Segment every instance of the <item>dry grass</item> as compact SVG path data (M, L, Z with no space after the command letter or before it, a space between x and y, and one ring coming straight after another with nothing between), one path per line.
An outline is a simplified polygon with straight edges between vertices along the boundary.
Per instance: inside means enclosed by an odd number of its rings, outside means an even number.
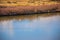
M33 6L44 5L48 5L55 4L59 4L56 2L51 2L53 1L49 2L35 2L33 3L23 2L11 3L6 3L8 2L1 4L0 5L3 6Z
M0 8L0 15L10 15L21 14L25 14L38 13L36 12L40 13L42 10L42 12L46 12L47 10L47 12L52 10L53 11L57 11L55 10L60 11L60 3L54 2L43 2L37 3L39 2L32 3L22 2L18 2L20 3L12 4L7 4L9 3L4 4L0 4L0 6L3 8ZM57 9L56 10L56 8L57 8Z

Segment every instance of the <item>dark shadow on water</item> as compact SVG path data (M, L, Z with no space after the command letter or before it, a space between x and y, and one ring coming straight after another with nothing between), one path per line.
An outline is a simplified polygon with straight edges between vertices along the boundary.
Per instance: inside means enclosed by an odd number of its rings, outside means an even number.
M60 15L60 13L46 13L42 14L43 13L39 14L30 14L24 15L26 14L19 15L15 15L7 16L9 15L5 16L0 16L0 21L7 20L18 19L16 20L22 19L22 20L26 18L28 19L32 19L31 20L35 18L42 17L47 17L56 15Z

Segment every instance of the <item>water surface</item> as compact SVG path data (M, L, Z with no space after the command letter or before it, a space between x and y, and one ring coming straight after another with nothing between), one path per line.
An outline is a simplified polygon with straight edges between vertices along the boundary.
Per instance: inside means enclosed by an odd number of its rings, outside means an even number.
M8 16L0 17L0 39L3 40L59 40L60 36L59 31L60 33L60 17L59 13L54 13L56 14L52 13L47 14L49 13L45 14L39 14L31 15L27 15L13 16Z

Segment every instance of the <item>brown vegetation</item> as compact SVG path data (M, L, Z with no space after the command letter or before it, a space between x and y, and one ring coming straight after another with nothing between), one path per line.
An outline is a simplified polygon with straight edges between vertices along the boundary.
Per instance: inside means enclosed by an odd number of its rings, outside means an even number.
M8 7L4 8L6 7L3 8L2 6L0 9L0 15L10 15L23 14L29 14L33 13L31 14L36 13L40 13L47 12L51 12L60 11L60 4L54 4L50 5L45 5L33 6L20 6L14 7L16 6Z
M31 3L27 3L31 1L25 2L19 2L19 3L16 1L7 1L7 4L0 4L0 15L13 15L26 14L30 14L39 13L52 12L60 11L60 3L54 2L45 2L46 1L46 0L45 1L43 0L44 1L44 2L42 2L39 1L41 0L37 0L39 2L37 3L36 1L35 3L36 0L33 0L33 2L32 0ZM26 3L26 4L25 5L25 3Z

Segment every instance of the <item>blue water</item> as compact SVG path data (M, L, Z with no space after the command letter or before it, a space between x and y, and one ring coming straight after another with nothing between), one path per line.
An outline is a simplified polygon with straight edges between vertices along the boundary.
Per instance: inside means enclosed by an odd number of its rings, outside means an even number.
M33 18L31 17L30 19L27 15L28 18L24 17L26 18L20 19L22 18L17 19L16 17L16 19L14 18L10 20L5 20L5 19L1 21L0 22L0 40L59 40L60 38L60 16L58 15L54 15L52 16L46 16L48 17L38 16L37 18L37 16ZM2 19L2 18L1 17L1 19ZM32 19L31 20L31 18L32 18Z

